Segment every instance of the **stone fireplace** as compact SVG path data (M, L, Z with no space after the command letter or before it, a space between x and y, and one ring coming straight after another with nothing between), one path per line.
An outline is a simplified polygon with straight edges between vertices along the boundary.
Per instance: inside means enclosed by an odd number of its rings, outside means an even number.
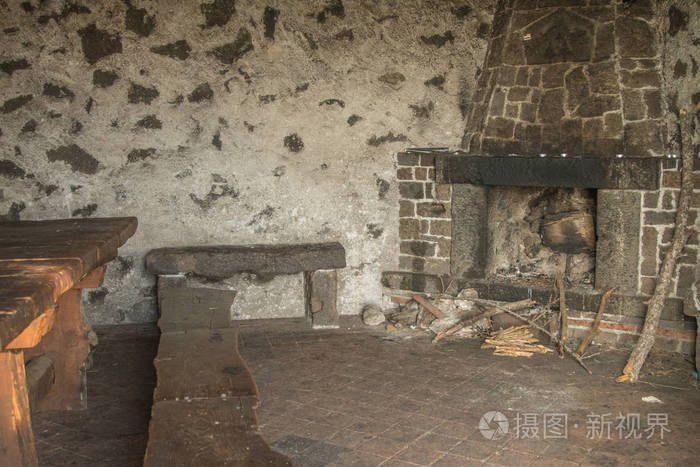
M399 235L401 242L398 272L386 272L382 278L388 297L400 297L403 291L442 293L454 281L477 289L483 298L510 300L534 297L545 303L553 296L552 279L562 267L571 287L567 305L574 310L569 326L573 336L587 332L603 291L617 287L604 319L602 340L633 342L642 325L646 301L653 290L663 256L671 241L680 178L678 160L663 153L667 145L661 98L660 60L655 47L653 26L654 6L651 2L500 1L492 26L488 53L474 92L461 151L432 153L423 151L400 153L397 160L400 197ZM660 345L671 350L692 352L696 324L682 314L682 300L698 275L697 236L695 232L679 263L660 329ZM696 223L698 206L695 202L692 220Z

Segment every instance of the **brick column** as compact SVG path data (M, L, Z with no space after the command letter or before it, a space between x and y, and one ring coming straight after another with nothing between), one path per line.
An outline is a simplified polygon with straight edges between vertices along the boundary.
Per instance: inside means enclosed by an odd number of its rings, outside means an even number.
M399 235L401 242L400 247L399 268L403 270L436 274L449 274L452 237L451 202L452 192L450 184L435 184L435 161L432 155L412 153L399 153L397 175L399 183L400 205Z

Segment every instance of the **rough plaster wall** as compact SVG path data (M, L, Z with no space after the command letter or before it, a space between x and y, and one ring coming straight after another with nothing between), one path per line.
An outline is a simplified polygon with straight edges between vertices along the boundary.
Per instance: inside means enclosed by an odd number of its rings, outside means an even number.
M458 146L477 67L482 64L493 1L273 1L265 2L216 0L211 3L158 1L86 2L0 0L0 180L0 213L10 219L35 219L100 216L139 216L139 229L109 268L104 287L86 294L88 313L94 323L140 322L155 319L153 280L144 270L143 255L152 248L179 245L339 241L346 247L348 267L339 274L339 311L345 314L358 313L364 303L381 300L380 271L395 267L399 244L395 220L398 215L394 152L410 146Z

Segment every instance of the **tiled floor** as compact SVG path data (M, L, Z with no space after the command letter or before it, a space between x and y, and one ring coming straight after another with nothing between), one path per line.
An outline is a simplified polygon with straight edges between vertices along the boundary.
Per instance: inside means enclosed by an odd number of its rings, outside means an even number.
M241 325L241 350L260 388L262 403L257 412L264 437L279 451L291 456L300 467L330 465L434 466L489 465L696 465L700 454L700 389L690 376L692 365L678 357L649 359L644 378L653 384L622 385L613 380L624 363L626 352L608 351L586 361L595 374L589 377L575 362L553 355L524 358L497 357L479 347L478 341L444 342L434 347L427 338L400 339L378 332L303 329L298 321L275 320ZM89 409L81 412L34 414L34 424L41 465L139 466L142 460L155 375L151 363L157 346L157 330L149 326L119 326L97 329L101 339L93 369L88 373ZM506 435L487 440L478 428L480 420L489 411L500 411L509 424ZM604 414L602 435L589 440L592 424ZM662 400L661 404L645 403L640 398L653 395ZM658 420L653 435L647 440L654 416ZM483 431L500 426L496 417ZM639 414L640 430L634 430L635 414ZM659 428L670 428L661 440ZM620 425L618 415L630 418ZM567 427L566 438L557 428ZM556 426L565 414L567 423ZM547 440L543 437L547 416ZM523 439L526 433L535 439Z
M156 379L152 362L156 352L159 334L155 325L123 325L123 326L96 327L100 342L94 355L94 365L87 373L88 396L88 409L81 411L34 413L32 419L40 466L113 466L125 467L142 465L147 439L148 422Z
M241 350L260 388L262 404L258 412L262 433L275 449L292 457L299 466L341 465L347 466L555 465L696 465L700 450L700 394L697 383L691 379L692 365L678 357L649 359L645 379L658 384L615 384L614 377L624 364L626 352L609 351L587 361L595 376L590 376L573 361L552 355L523 358L499 357L479 348L479 341L457 341L431 345L428 338L392 339L382 332L363 332L294 330L292 323L266 322L241 327ZM482 433L478 428L482 416L491 411L500 412L509 425L508 432L498 439L487 439L488 429L500 426L495 417ZM662 404L642 402L642 397L654 395ZM671 429L661 438L660 428Z

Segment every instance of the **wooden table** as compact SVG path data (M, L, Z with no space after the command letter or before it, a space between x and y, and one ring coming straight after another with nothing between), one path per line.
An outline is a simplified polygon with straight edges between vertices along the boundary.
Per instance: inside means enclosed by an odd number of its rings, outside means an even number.
M0 465L34 466L38 464L32 431L30 410L67 410L85 408L86 401L85 363L89 353L89 324L83 319L81 307L81 289L100 287L104 276L105 264L117 256L117 251L137 230L137 218L129 217L7 222L0 222Z

